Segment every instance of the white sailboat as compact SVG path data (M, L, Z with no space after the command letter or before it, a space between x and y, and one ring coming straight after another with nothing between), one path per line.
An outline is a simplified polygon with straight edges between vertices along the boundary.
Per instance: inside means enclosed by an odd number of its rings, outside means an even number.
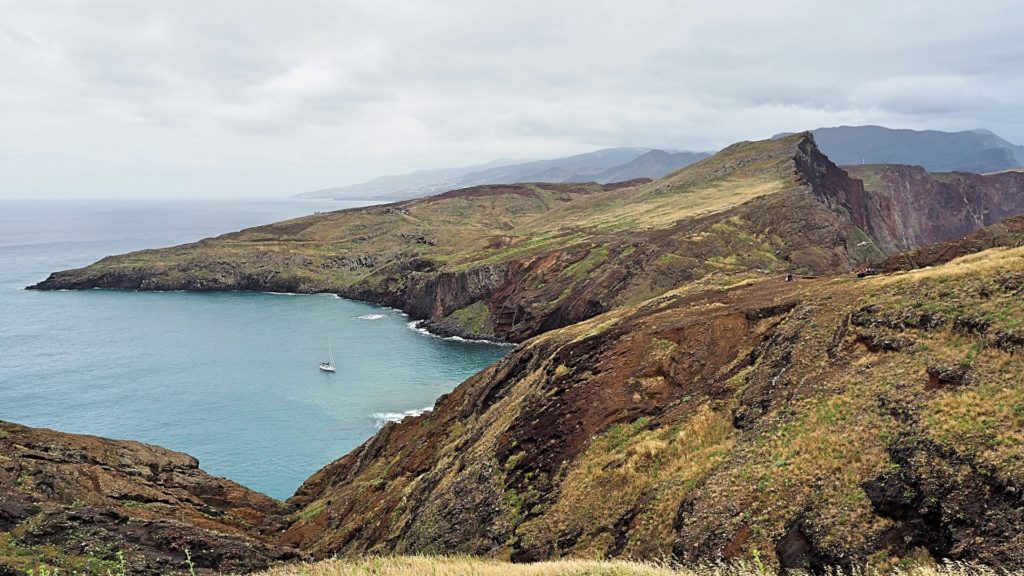
M320 371L330 372L332 373L336 371L335 366L335 361L333 355L333 350L328 342L329 357L329 361L325 362L320 362L319 367Z

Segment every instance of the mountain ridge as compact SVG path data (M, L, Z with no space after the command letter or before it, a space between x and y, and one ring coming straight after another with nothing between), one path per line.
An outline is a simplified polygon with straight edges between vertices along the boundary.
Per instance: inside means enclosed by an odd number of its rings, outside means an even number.
M519 341L699 279L777 273L820 274L847 270L870 259L917 247L916 242L951 239L1024 209L1024 173L970 177L971 198L958 196L962 188L933 181L938 177L917 173L921 192L908 195L877 177L868 189L829 160L806 132L785 139L738 143L654 182L635 181L613 185L579 184L536 184L474 187L417 200L317 215L234 233L188 245L111 257L83 269L55 273L34 288L116 287L150 290L258 290L284 292L329 292L399 308L441 334ZM981 215L960 220L891 218L891 214L912 213L936 186L946 190L946 211Z
M397 307L443 331L481 324L487 329L468 334L520 341L542 331L578 321L624 302L642 298L707 275L745 274L754 269L819 273L851 266L844 239L850 225L816 196L802 193L818 185L857 186L815 149L808 135L799 135L783 141L743 142L654 182L611 185L577 184L537 184L479 187L453 191L419 200L313 216L227 235L186 246L108 258L86 269L56 274L37 288L102 287L203 290L238 289L303 292L327 291ZM708 258L720 253L711 263L672 254L707 254ZM734 248L747 244L751 249L735 256ZM823 162L821 183L811 182Z
M412 199L466 187L531 182L555 183L568 182L595 182L604 184L644 177L656 178L710 155L706 153L681 152L667 153L654 162L649 159L639 165L634 164L639 158L653 151L649 148L632 148L624 147L603 149L561 158L521 162L493 161L486 164L462 168L424 170L402 175L384 176L362 183L299 194L295 197L315 198L358 199L363 198L397 200Z

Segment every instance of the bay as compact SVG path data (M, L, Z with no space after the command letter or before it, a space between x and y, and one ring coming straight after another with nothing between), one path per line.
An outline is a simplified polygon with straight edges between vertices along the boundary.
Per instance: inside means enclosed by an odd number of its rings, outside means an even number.
M365 441L386 421L423 410L458 383L505 355L510 347L437 338L409 329L407 317L398 311L326 295L290 295L234 292L218 293L145 292L104 290L37 292L22 289L56 270L82 266L110 254L180 243L313 212L353 206L358 203L301 200L253 201L231 199L195 201L89 200L62 201L0 200L0 419L60 430L154 443L198 457L204 469L281 499L289 496L311 473ZM326 357L329 342L339 368L335 375L318 371L318 362Z

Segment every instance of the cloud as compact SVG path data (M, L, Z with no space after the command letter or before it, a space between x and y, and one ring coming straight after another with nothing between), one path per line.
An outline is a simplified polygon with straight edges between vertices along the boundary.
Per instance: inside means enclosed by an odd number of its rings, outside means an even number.
M1011 140L1024 143L1024 116L1018 103L1024 84L1024 43L1018 39L1024 18L1016 2L995 0L972 5L949 1L862 2L791 0L768 3L743 0L720 2L619 0L486 3L467 0L390 2L191 0L118 1L2 0L5 17L0 25L0 174L0 196L75 195L281 195L355 182L385 173L484 162L497 157L534 158L624 144L708 151L739 140L825 125L872 123L911 128L962 129L986 127Z

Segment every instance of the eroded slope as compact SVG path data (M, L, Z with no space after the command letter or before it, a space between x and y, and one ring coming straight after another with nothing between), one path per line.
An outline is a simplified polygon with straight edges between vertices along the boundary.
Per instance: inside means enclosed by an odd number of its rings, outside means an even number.
M849 565L866 559L926 554L1020 567L1021 557L1024 375L1024 248L983 252L931 269L858 280L851 277L790 282L766 280L723 290L684 289L536 338L438 401L433 413L389 425L365 445L314 475L291 501L303 510L284 539L318 554L465 552L526 560L563 556L674 557L694 561L759 555L786 566Z
M929 173L919 166L891 165L862 165L843 167L852 177L862 180L867 193L864 200L866 217L862 227L876 242L886 252L906 251L932 244L957 239L981 228L995 224L1007 218L1024 213L1024 173L1012 171L983 175L962 172L944 173Z

